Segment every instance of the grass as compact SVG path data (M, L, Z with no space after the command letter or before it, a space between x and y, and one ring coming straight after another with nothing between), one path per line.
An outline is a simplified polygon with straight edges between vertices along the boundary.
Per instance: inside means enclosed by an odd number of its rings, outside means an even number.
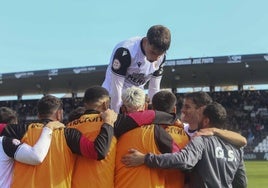
M248 188L267 188L268 186L268 161L245 161L246 171L247 176L248 180Z

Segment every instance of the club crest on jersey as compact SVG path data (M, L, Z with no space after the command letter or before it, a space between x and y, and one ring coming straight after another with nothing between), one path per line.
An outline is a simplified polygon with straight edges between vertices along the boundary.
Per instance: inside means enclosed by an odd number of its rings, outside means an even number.
M121 65L120 61L118 59L114 59L112 66L114 70L116 70L120 69Z

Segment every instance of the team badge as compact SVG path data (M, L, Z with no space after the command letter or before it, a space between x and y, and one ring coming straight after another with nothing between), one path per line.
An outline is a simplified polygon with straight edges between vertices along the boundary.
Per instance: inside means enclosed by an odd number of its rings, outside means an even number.
M118 59L114 59L112 66L114 70L116 70L120 69L121 65L120 61Z

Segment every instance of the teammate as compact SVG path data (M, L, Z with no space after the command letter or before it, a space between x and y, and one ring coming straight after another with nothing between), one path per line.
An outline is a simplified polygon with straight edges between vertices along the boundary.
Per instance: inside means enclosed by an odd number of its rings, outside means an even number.
M114 187L114 172L116 148L116 139L117 138L113 137L109 148L108 155L103 160L99 161L92 159L88 159L82 156L77 157L72 180L72 188L76 188L93 187L95 188ZM85 110L83 111L83 108L77 108L81 110L77 114L81 117L79 118L68 123L67 126L69 128L73 128L79 130L86 137L91 140L94 140L100 132L103 122L100 114L108 109L110 105L110 100L108 91L104 88L100 86L92 86L85 91L83 101ZM83 112L83 115L79 115L79 114Z
M162 90L155 94L152 99L152 108L156 110L163 111L170 113L176 113L177 109L176 108L177 99L175 95L171 92L167 90ZM184 130L183 128L183 124L178 120L177 121L177 125L168 126L164 127L166 132L172 137L174 143L180 148L184 148L185 146L189 141L188 135L187 134ZM187 182L184 180L186 179L185 175L182 171L174 169L171 169L167 170L163 170L164 174L165 182L165 188L184 187ZM173 148L172 152L180 151L178 150L180 149L175 149Z
M159 91L160 87L161 78L162 78L164 62L165 62L166 52L169 48L171 40L171 35L169 29L161 25L153 25L147 32L146 37L134 37L121 42L117 44L112 53L108 67L106 71L105 79L102 86L107 89L110 95L111 99L111 108L117 112L118 112L122 104L121 97L122 93L125 89L134 85L143 88L145 84L149 81L149 90L148 92L150 100L154 94Z
M210 135L208 134L220 136L221 138L225 139L229 142L240 147L246 146L247 142L246 138L237 133L232 131L214 128L212 128L202 129L197 132L198 128L198 124L200 123L200 117L202 117L203 111L205 107L213 101L211 97L205 92L199 91L201 92L196 92L188 93L184 96L182 109L181 110L181 121L185 123L185 124L184 128L188 135L191 137L195 135Z
M142 127L129 131L121 136L118 141L117 145L115 179L115 188L132 187L136 187L140 186L145 187L170 187L170 182L172 186L183 187L184 183L184 175L177 170L176 175L174 174L175 179L168 179L166 175L172 175L169 173L167 174L161 170L151 170L143 166L131 169L126 168L120 161L122 156L125 155L130 147L135 147L147 152L161 153L170 152L176 149L178 143L182 148L188 141L188 137L181 126L178 130L175 126L170 127L168 132L175 137L178 142L174 144L172 139L170 135L159 125L155 125L151 124L147 125L142 126ZM131 117L133 113L142 112L148 112L144 109L145 107L145 94L143 90L137 87L132 86L124 91L122 97L123 105L126 113ZM168 95L164 102L164 105L172 105L167 108L162 109L170 113L175 106L176 102L176 97L172 98ZM157 98L162 95L157 93L153 98L153 101L157 101ZM161 122L169 125L173 125L166 122ZM148 181L143 181L146 179ZM127 126L128 124L124 125Z
M238 188L247 186L247 179L245 173L243 158L243 152L241 148L239 149L222 139L216 136L199 136L193 138L187 146L179 152L173 153L168 153L159 155L151 154L143 154L134 149L130 149L130 154L123 157L122 162L128 166L137 166L144 163L147 166L153 168L176 168L184 170L192 170L191 176L190 187L206 187L210 188L219 187L234 187ZM203 117L199 125L199 129L202 128L211 127L224 128L226 121L226 110L218 103L214 102L206 106L203 112Z
M77 129L61 129L53 131L51 145L48 154L43 163L37 166L31 166L19 163L15 164L13 180L11 187L15 188L20 187L35 188L33 187L46 188L52 187L55 188L70 188L71 184L72 174L75 161L75 157L74 153L93 159L98 160L104 159L107 154L113 135L113 124L117 116L113 111L107 110L102 114L103 122L102 128L94 141L91 141L84 136ZM38 122L23 126L13 125L6 126L2 133L4 135L22 140L22 141L31 145L35 143L46 123L55 120L62 121L63 115L62 103L60 99L51 95L42 97L37 106L39 119Z
M48 151L51 142L51 138L52 130L64 126L63 124L59 124L59 122L49 122L43 130L41 135L36 144L32 147L26 144L20 142L19 140L10 138L4 136L0 136L0 188L9 188L11 183L13 172L13 167L14 159L20 162L32 165L37 165L41 163L44 159ZM7 107L0 107L0 122L2 125L11 124L17 124L17 117L16 112L11 109Z

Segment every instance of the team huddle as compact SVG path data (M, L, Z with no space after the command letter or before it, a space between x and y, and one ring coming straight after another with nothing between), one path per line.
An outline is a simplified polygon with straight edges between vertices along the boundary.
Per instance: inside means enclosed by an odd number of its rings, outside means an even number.
M84 188L88 187L101 188L128 188L135 187L150 188L161 187L165 188L196 187L247 187L247 181L243 158L243 148L246 144L246 139L239 134L225 129L227 115L223 106L217 102L213 102L210 96L204 92L187 93L184 97L182 109L178 113L176 107L177 101L176 96L168 90L160 90L160 85L165 57L165 53L169 47L171 38L169 30L165 26L157 25L149 29L146 37L133 38L118 44L113 52L110 64L107 69L105 80L102 86L91 86L84 92L83 106L73 110L68 116L68 121L65 125L61 123L63 119L63 105L60 99L52 95L46 95L39 100L37 105L38 113L38 121L26 124L21 124L17 122L16 112L6 107L0 107L0 188L18 187L71 188ZM142 87L149 81L148 97ZM180 118L176 115L180 114Z

